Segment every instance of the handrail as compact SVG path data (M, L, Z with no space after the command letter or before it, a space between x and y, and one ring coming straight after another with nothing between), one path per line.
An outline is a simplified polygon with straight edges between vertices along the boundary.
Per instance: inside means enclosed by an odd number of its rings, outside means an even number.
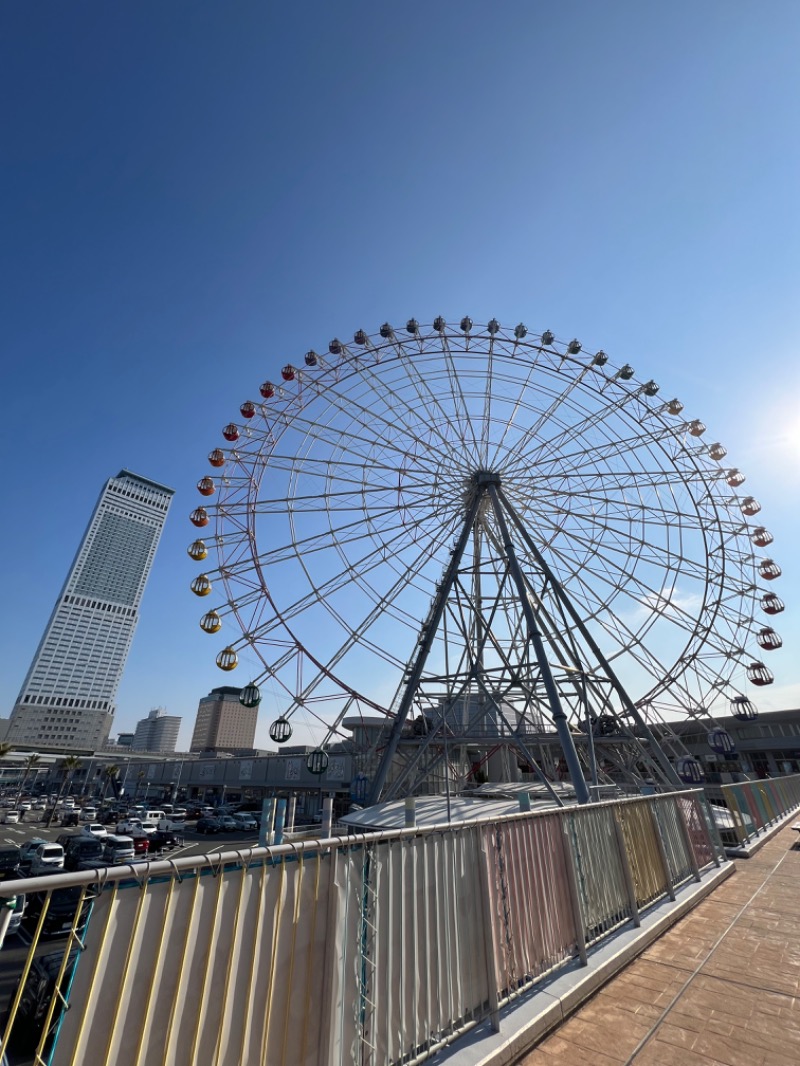
M288 843L191 856L153 860L94 868L90 870L44 875L0 883L0 898L46 888L72 887L87 884L105 885L125 880L159 877L178 871L182 873L211 866L215 868L247 859L248 863L260 860L274 860L304 852L326 852L336 848L366 845L377 842L428 836L479 825L515 822L564 814L575 810L577 805L569 805L562 808L547 808L526 812L521 811L472 817L455 822L348 834L344 836L295 840ZM630 804L639 804L655 797L638 795L618 798L592 803L589 809L620 808ZM671 793L659 793L659 797L676 795L704 796L703 788Z

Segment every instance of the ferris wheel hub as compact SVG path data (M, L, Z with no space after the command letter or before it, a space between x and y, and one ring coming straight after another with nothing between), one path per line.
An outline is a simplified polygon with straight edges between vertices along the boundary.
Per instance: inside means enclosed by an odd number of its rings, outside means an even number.
M490 470L478 469L473 475L472 480L475 486L482 487L492 485L500 487L502 483L499 473Z

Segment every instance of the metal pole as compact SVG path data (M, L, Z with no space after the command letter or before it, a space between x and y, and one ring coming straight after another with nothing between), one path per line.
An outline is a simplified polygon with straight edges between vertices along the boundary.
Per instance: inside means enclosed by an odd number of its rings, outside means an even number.
M403 727L412 703L446 605L447 597L454 583L462 557L477 515L482 493L476 491L467 512L462 530L451 557L421 636L419 652L410 671L402 698L396 714L383 756L367 799L367 805L371 806L378 802L401 737Z
M259 830L259 847L268 847L271 840L273 815L275 800L272 798L265 798L262 804L262 813L261 824Z
M570 902L572 911L576 936L576 942L581 965L588 966L588 957L584 921L581 906L573 852L566 819L562 819L562 832L564 843L564 850L565 868L569 889Z
M680 791L685 791L685 786L658 742L644 718L634 704L616 674L589 632L575 608L534 543L517 514L501 492L504 505L554 591L565 607L617 692L627 711L648 739L652 747L653 754L657 760L668 782Z
M487 483L487 488L498 524L510 573L515 583L534 649L550 707L553 719L579 805L589 803L590 796L582 771L566 715L563 709L538 628L534 612L527 594L527 590L499 501L497 489L499 477Z
M283 842L287 803L287 799L283 798L277 800L274 832L272 843L276 845L283 843Z

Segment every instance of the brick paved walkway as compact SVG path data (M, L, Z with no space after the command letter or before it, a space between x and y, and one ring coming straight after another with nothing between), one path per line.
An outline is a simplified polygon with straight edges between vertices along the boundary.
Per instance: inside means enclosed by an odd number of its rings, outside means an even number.
M521 1059L516 1066L782 1066L800 1066L800 850L791 850L799 835L787 826L750 859L737 860L735 873L592 998L534 1050Z

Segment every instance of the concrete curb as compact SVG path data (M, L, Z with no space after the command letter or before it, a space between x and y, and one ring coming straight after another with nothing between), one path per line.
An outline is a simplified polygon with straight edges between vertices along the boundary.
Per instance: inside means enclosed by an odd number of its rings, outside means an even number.
M704 872L701 882L691 882L677 891L675 903L666 900L643 914L640 928L626 927L590 954L588 966L582 967L576 962L553 978L542 982L501 1011L500 1032L494 1032L488 1023L483 1023L437 1054L432 1061L449 1066L510 1066L571 1014L584 1002L735 871L735 866L730 862Z

